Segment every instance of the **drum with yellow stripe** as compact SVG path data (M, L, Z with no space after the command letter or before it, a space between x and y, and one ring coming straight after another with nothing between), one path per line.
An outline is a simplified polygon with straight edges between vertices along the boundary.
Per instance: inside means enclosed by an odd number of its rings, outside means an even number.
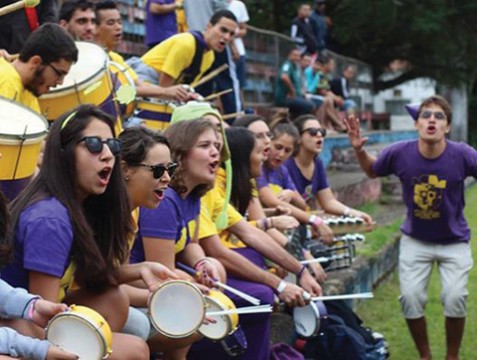
M233 314L210 316L217 322L202 325L198 331L207 338L214 340L221 340L234 332L238 325L239 321L239 317L237 313L231 313ZM205 296L205 298L207 305L207 312L212 312L226 310L233 310L237 308L230 298L221 292L216 290L210 290L209 294Z
M78 49L78 61L72 65L62 84L57 86L44 95L39 98L39 101L42 114L50 121L56 120L59 116L77 106L83 104L93 104L99 106L106 112L114 116L115 112L115 106L113 100L112 84L107 70L109 61L107 54L100 46L87 42L75 42Z
M114 89L114 92L117 93L121 88L128 87L135 89L135 84L133 79L128 73L126 68L120 64L116 62L111 61L109 64L109 69L110 75ZM133 113L135 109L136 105L136 100L134 99L125 103L121 102L123 101L117 100L118 104L121 118L124 120L130 117Z
M146 98L137 100L137 111L135 115L138 118L142 120L144 125L152 130L161 131L165 130L169 127L172 113L173 109L177 106L179 106L179 103L170 101L151 99L144 99Z
M70 310L56 315L50 320L46 330L46 337L49 342L69 352L77 355L78 359L91 360L98 360L107 358L112 352L112 332L110 326L103 317L93 309L83 306L70 305Z

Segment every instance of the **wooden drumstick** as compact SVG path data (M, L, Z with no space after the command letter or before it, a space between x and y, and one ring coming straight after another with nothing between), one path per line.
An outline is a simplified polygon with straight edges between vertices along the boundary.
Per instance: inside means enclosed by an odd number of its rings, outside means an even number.
M7 14L21 9L26 7L29 8L36 7L40 2L40 0L22 0L5 6L1 8L0 9L0 16L6 15Z
M244 115L244 112L242 111L240 112L232 113L228 114L224 114L222 117L223 120L228 120L226 119L234 118L241 115Z
M233 91L233 89L231 88L229 89L223 90L223 91L212 94L208 96L203 99L204 101L208 101L212 100L221 96L229 93Z
M192 87L196 87L203 84L216 76L229 67L228 64L223 64L223 65L212 71L208 74L203 77L197 81L193 82L191 85Z

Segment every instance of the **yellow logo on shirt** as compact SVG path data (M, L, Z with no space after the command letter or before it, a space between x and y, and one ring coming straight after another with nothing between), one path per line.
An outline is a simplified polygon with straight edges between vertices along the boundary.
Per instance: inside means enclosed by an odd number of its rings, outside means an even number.
M414 203L419 207L413 211L416 218L431 220L429 219L435 219L440 217L440 212L437 210L442 202L443 192L446 187L446 180L441 180L435 175L421 175L418 179L414 179Z

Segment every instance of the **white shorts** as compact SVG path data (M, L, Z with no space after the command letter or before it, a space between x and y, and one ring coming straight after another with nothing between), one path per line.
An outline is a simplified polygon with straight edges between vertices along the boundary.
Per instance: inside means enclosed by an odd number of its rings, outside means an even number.
M408 319L416 319L424 316L424 311L427 300L427 290L429 281L434 264L436 263L442 287L441 298L444 308L444 315L448 317L461 318L466 316L467 284L470 271L473 265L473 261L470 247L468 243L459 243L448 245L438 245L426 243L403 235L400 242L399 269L400 286L401 294L399 299L404 317Z

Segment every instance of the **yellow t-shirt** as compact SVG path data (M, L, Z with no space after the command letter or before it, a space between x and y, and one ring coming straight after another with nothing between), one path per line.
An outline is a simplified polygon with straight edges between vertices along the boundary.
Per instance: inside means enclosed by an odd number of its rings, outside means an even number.
M165 73L175 79L177 83L181 83L180 76L183 71L191 65L196 49L196 41L193 35L189 33L182 33L173 36L157 45L141 57L142 61L147 65L159 72ZM206 50L203 55L199 73L194 81L200 79L203 75L212 65L214 61L214 52L211 50Z
M214 188L205 194L201 199L200 227L199 232L199 239L218 234L225 245L231 248L239 248L247 246L234 237L231 237L229 232L225 229L216 229L215 220L222 210L224 202L226 179L226 173L224 169L220 168L215 181ZM228 228L236 224L244 218L232 205L228 204L227 209L227 224Z
M122 66L126 69L126 73L135 81L139 78L137 74L125 61L123 57L119 54L111 50L108 54L111 61L115 62Z
M0 58L0 96L13 100L29 108L38 113L41 113L38 100L29 90L25 89L21 80L20 76L12 64L3 58Z

